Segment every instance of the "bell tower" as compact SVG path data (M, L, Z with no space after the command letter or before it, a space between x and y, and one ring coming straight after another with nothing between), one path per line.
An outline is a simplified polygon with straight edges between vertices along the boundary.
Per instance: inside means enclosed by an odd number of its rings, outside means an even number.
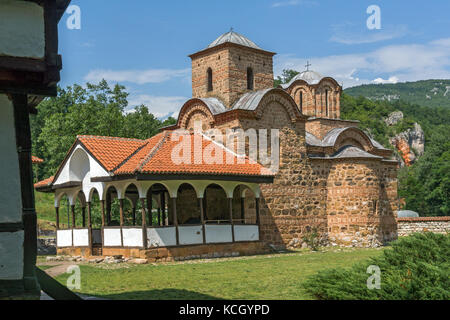
M256 91L273 87L273 57L275 53L263 50L252 41L245 37L231 30L229 32L222 35L213 42L206 48L189 56L192 61L192 94L194 98L198 98L215 97L222 101L227 108L231 108L234 102L243 94L250 91Z

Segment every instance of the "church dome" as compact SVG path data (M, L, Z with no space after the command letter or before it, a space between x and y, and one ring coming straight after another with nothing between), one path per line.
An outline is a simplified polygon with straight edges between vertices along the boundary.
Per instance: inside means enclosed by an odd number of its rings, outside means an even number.
M261 48L257 46L254 42L250 40L246 37L240 34L235 32L231 29L230 31L220 36L207 47L207 48L211 48L228 42L252 48L262 50Z
M294 82L298 80L302 80L306 82L310 85L314 85L320 82L320 81L323 77L322 75L317 72L311 70L307 70L300 73L293 78L289 83L282 85L283 88L288 88Z

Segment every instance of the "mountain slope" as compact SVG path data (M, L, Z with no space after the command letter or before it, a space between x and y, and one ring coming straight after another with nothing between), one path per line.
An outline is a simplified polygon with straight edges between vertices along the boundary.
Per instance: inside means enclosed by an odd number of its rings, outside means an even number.
M376 84L364 85L348 88L343 91L348 94L355 97L362 96L374 101L391 101L402 100L411 103L423 106L436 107L445 107L450 108L450 80L424 80L420 81L391 84Z

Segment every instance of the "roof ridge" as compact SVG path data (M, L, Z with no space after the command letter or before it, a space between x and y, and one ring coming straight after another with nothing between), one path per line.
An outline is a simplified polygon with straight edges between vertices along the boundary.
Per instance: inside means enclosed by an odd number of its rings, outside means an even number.
M161 141L158 141L149 153L138 165L135 169L134 172L137 172L141 170L151 159L157 151L158 151L165 141L169 134L169 131L165 131L160 140Z
M149 141L148 140L150 139L148 139L143 141L146 141L128 156L120 163L114 168L110 171L113 172L115 172L117 170L122 166L129 160L138 152L144 148L144 147L148 145Z
M124 137L100 136L96 135L77 135L77 139L82 138L92 138L110 140L115 140L130 141L143 142L149 139L128 138Z

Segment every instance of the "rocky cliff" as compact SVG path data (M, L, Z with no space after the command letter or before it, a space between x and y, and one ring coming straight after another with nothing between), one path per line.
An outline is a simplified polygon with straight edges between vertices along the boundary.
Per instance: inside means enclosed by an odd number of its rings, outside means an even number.
M409 166L415 162L418 158L423 155L425 146L425 140L424 133L419 123L414 123L413 128L410 128L397 134L393 137L389 139L390 144L397 150L401 158L399 158L402 166ZM393 126L403 120L403 113L400 111L396 111L387 116L389 117L385 119L385 123L389 126Z

